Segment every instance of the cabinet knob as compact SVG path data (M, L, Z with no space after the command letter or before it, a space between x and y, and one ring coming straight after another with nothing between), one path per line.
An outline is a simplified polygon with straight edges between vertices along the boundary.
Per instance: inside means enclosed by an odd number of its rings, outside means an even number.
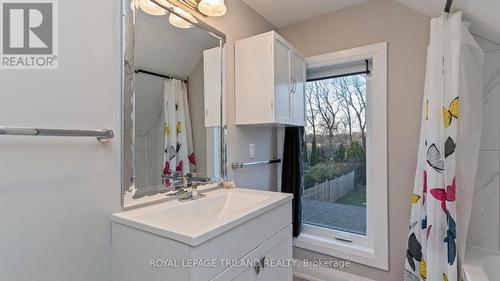
M260 265L258 264L254 266L254 269L257 275L258 274L260 273Z
M265 256L261 258L260 258L258 262L257 262L255 266L254 264L254 269L257 275L258 274L259 274L261 270L261 269L265 268L265 262L266 258Z

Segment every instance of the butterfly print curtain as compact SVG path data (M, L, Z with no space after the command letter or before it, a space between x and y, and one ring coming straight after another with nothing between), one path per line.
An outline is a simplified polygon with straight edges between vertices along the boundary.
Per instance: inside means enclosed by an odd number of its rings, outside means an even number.
M431 20L430 44L428 48L421 131L416 173L413 193L411 197L411 215L408 234L404 274L404 280L458 281L460 276L459 263L464 255L466 237L479 150L481 129L482 101L481 71L484 55L462 20L462 13L457 13L449 16L445 15Z
M191 128L189 107L187 95L187 86L185 82L175 79L166 79L164 86L164 109L163 113L165 120L165 142L163 175L168 176L175 172L179 173L181 172L185 174L190 172L196 166L195 156L193 152L193 144ZM162 183L167 187L171 185L171 181L165 178Z

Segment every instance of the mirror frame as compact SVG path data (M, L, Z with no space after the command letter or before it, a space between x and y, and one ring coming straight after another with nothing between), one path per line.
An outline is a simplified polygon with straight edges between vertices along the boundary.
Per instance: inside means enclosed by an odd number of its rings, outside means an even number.
M121 144L122 148L121 155L121 204L123 209L128 209L152 204L168 200L171 198L159 194L151 196L150 200L142 200L138 203L132 199L126 202L125 192L130 189L131 185L134 181L134 128L135 118L134 103L135 75L135 14L137 9L132 4L135 0L122 0L122 71L121 80L122 84L121 93L121 107L122 133ZM224 115L225 109L224 99L225 87L224 79L225 71L224 55L225 53L226 35L204 21L205 17L176 0L168 0L171 4L184 10L196 18L196 23L180 14L174 12L173 8L166 7L156 0L150 0L170 13L173 13L220 40L221 58L221 98L220 102L221 110L220 123L221 133L221 180L227 180L227 128Z

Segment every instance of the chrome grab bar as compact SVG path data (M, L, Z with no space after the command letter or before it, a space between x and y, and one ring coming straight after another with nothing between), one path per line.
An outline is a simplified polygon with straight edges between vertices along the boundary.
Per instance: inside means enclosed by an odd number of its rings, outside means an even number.
M232 166L232 169L239 169L249 167L259 166L273 164L277 163L281 163L281 159L271 159L273 160L269 160L250 162L244 162L246 163L240 162L233 162L231 166Z
M77 130L55 129L27 128L25 127L14 127L0 126L0 135L7 135L30 136L54 136L77 137L96 137L98 141L102 142L106 142L114 137L114 132L108 129L92 130Z

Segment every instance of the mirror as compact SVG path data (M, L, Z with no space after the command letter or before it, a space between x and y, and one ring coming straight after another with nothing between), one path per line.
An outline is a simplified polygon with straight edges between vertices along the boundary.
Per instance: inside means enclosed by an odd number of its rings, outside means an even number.
M201 183L211 183L225 179L225 148L222 103L222 52L225 38L223 34L201 21L169 4L162 7L155 5L155 11L140 6L141 1L132 2L128 0L124 2L124 34L123 116L124 122L122 179L123 207L137 206L168 198L179 189L194 181Z

